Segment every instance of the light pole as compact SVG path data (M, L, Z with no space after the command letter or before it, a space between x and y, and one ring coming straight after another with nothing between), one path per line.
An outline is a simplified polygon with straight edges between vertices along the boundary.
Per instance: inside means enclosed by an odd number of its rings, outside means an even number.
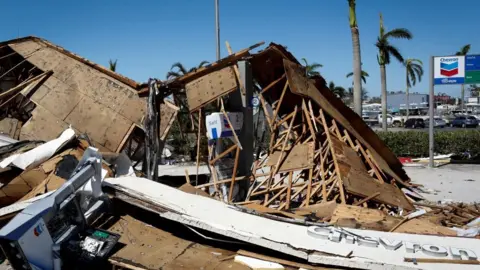
M216 54L217 60L220 60L220 35L219 16L219 0L214 0L215 2L215 22L216 40Z

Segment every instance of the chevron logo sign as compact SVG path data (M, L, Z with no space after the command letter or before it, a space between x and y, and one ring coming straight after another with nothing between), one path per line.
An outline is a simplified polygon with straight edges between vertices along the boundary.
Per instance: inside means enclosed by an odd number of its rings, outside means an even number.
M443 56L439 57L434 57L434 84L464 84L466 75L465 56Z
M459 66L458 59L452 58L448 58L450 59L441 59L440 62L440 74L444 76L450 77L458 74L459 72Z

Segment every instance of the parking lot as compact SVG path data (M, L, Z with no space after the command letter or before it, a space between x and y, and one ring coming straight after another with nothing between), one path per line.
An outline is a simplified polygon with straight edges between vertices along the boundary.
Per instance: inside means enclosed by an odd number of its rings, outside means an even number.
M398 127L390 127L389 126L388 131L394 132L405 131L413 131L411 130L417 131L421 131L428 132L429 128L428 127L424 128L415 128L417 129ZM442 131L446 131L467 130L480 130L480 129L478 126L475 128L465 128L453 127L435 128L435 130ZM371 128L375 131L382 131L382 127L378 125L371 126Z

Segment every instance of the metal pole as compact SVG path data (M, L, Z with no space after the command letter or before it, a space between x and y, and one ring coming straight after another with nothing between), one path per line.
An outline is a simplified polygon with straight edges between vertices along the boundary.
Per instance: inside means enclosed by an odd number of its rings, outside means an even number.
M430 80L429 101L429 165L432 169L434 166L434 57L432 56L430 60Z
M219 0L215 0L215 22L216 40L216 54L217 60L220 60L221 56L220 55L220 35L219 16Z

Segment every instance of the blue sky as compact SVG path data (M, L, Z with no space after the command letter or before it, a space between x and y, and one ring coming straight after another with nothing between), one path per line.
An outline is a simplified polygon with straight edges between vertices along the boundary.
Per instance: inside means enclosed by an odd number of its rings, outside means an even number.
M86 0L78 1L36 1L17 0L3 2L0 20L0 41L22 36L33 35L45 38L97 63L107 66L109 59L118 59L117 72L143 83L150 77L163 79L173 63L179 61L189 68L203 60L215 61L214 0L168 0L146 1L107 0L99 1ZM310 61L324 64L321 73L326 79L348 88L352 82L344 76L352 70L352 46L348 18L347 0L246 0L240 1L220 0L220 13L222 56L227 54L224 43L227 39L235 51L261 41L284 44L299 59L304 57ZM370 96L378 96L380 92L380 79L374 44L379 30L379 12L383 13L385 26L389 29L400 27L408 28L415 35L412 41L393 41L400 49L404 57L420 58L424 63L426 74L429 74L428 62L431 55L451 55L467 43L472 45L471 54L480 53L480 37L476 30L480 0L449 1L445 0L357 0L357 12L361 44L363 69L370 73L366 86ZM393 62L387 69L387 85L389 91L405 90L405 71L399 63ZM436 92L445 92L455 96L459 96L460 86L436 86ZM428 76L411 91L428 92Z

